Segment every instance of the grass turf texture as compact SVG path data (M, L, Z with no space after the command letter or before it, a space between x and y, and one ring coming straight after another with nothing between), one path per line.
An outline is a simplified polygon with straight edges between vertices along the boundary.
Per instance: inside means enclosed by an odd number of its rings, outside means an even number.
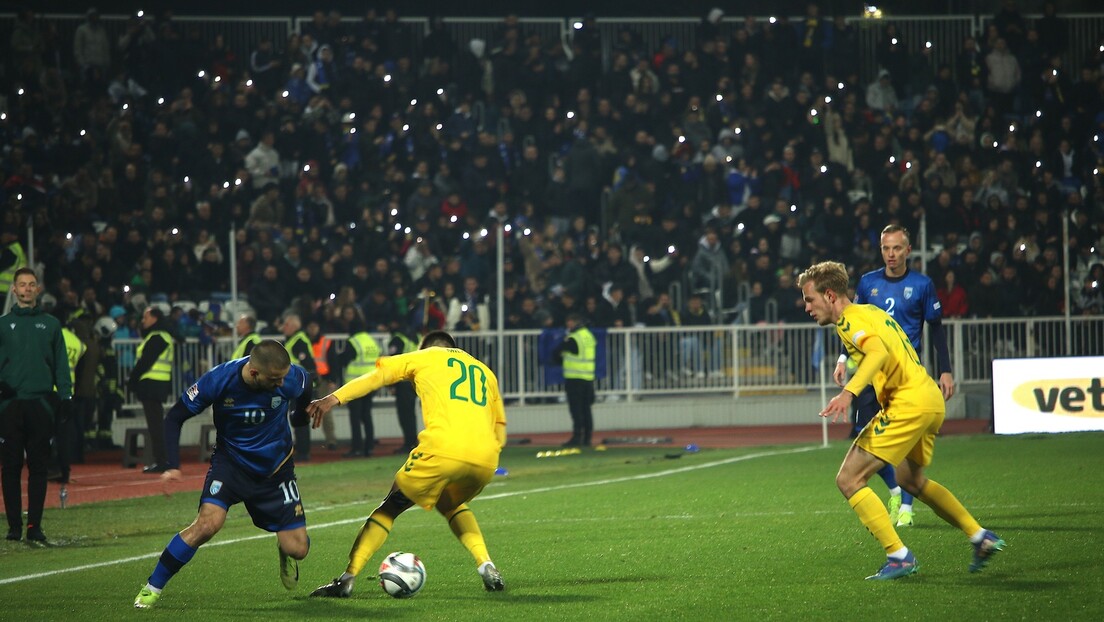
M309 590L342 572L356 530L387 489L398 458L299 466L299 485L306 502L313 551L300 566L300 589L288 593L279 584L275 538L254 528L241 506L233 509L223 531L169 584L155 611L135 612L130 606L169 537L193 518L199 491L47 511L48 547L0 541L0 620L111 620L140 615L155 619L311 619L494 620L577 619L630 620L839 619L1085 619L1104 602L1104 494L1103 434L1070 434L1049 436L942 438L929 474L955 492L982 522L1010 544L982 574L967 573L971 549L963 535L918 503L917 526L901 532L922 565L918 575L887 583L864 581L885 559L832 482L847 444L804 450L793 446L704 451L672 459L671 448L620 448L550 459L535 459L536 448L508 448L501 459L511 475L496 480L473 505L493 556L508 583L506 593L485 594L472 561L437 514L414 509L402 516L347 600L309 599ZM384 554L398 549L417 553L427 565L426 588L412 600L393 600L380 591L373 573ZM876 481L873 488L884 498L884 486Z

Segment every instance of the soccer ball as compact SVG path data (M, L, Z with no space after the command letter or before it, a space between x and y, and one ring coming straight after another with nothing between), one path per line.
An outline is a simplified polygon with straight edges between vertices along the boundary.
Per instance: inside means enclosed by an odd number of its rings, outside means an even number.
M379 569L379 576L380 584L384 591L394 598L408 598L413 596L421 590L425 582L426 573L424 565L420 559L412 553L394 552L386 556Z

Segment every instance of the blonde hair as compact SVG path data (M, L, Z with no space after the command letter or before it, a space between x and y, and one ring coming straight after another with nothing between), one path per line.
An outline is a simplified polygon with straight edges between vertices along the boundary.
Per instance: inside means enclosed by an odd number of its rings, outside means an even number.
M798 286L804 288L805 283L811 281L815 283L815 291L823 295L829 289L841 296L848 296L849 277L846 268L843 263L832 261L825 261L812 265L798 276Z

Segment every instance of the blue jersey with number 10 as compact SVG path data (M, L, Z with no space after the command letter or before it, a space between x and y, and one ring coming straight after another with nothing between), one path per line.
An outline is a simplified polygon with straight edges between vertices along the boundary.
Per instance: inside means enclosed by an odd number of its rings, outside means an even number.
M921 352L921 340L924 322L940 321L942 317L941 308L932 280L925 275L908 270L900 277L889 277L883 268L866 273L862 276L856 289L855 303L872 304L882 309L893 318L909 338L913 347L917 352Z
M292 404L307 388L309 380L304 368L292 364L282 385L270 391L256 390L246 385L242 377L242 368L250 359L246 357L229 361L213 368L182 394L182 403L193 416L212 406L217 434L218 451L225 451L239 466L256 475L266 477L276 472L290 457L293 445L289 411Z

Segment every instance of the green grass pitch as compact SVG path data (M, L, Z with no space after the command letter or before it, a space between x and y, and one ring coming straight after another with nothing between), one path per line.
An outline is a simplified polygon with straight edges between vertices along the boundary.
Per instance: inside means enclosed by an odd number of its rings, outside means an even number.
M360 577L352 598L344 600L309 599L309 590L341 573L357 529L385 492L400 459L379 459L301 466L298 470L313 545L296 592L285 591L278 580L275 538L253 527L242 507L234 508L223 531L168 585L156 610L135 611L131 603L169 538L194 517L198 492L47 510L49 547L0 542L0 620L232 619L237 620L723 620L985 620L1003 618L1042 620L1091 619L1104 607L1104 434L1082 434L1019 437L967 436L940 439L929 475L955 492L985 526L999 533L1010 544L982 574L967 573L971 550L964 536L918 503L917 525L901 533L920 561L920 573L888 584L863 581L885 558L834 486L834 476L847 445L835 442L829 448L786 446L704 451L680 455L670 448L619 448L537 460L537 448L508 447L501 458L510 475L497 478L473 504L492 555L507 581L506 593L486 594L469 556L436 513L412 510L399 519L388 541ZM417 553L427 566L427 586L412 600L395 600L382 593L373 575L381 556L396 549ZM885 489L879 480L872 485L884 499Z

